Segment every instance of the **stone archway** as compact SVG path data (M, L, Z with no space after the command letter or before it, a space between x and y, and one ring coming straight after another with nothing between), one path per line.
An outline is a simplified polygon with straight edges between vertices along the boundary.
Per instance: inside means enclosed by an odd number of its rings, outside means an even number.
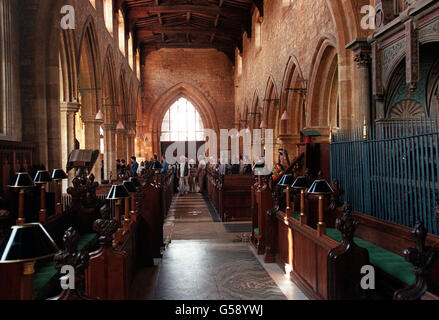
M308 95L309 99L306 111L308 116L306 126L308 128L315 128L321 131L321 134L329 136L330 126L335 126L332 115L337 113L339 106L338 91L339 93L338 74L338 57L336 48L333 39L323 37L319 42L313 60L314 69L312 70Z
M220 130L215 110L214 108L201 91L191 85L184 83L180 83L170 89L159 98L153 105L147 117L144 114L144 125L152 138L148 140L147 146L149 150L156 154L160 153L160 138L161 126L164 116L171 105L180 98L185 98L193 103L200 115L206 128L214 130L219 138L219 134Z

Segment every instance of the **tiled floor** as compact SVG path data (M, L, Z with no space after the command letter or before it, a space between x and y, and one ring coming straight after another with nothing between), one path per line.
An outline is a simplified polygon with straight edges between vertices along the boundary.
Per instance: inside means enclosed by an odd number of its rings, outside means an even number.
M196 194L174 198L172 206L164 227L164 234L170 243L164 254L163 259L154 270L143 270L137 275L132 295L132 299L183 300L286 300L303 300L308 298L288 278L277 264L264 264L262 257L257 256L255 251L248 243L234 242L243 233L227 233L222 223L214 223L203 196Z

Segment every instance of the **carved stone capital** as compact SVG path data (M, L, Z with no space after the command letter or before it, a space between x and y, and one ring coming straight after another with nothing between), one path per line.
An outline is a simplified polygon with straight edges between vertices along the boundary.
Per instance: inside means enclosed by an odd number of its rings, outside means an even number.
M80 108L80 104L76 102L61 102L60 105L60 111L69 114L74 114L78 112Z
M369 53L363 52L362 52L355 54L354 60L359 68L364 67L369 67L369 66L371 63L371 57Z

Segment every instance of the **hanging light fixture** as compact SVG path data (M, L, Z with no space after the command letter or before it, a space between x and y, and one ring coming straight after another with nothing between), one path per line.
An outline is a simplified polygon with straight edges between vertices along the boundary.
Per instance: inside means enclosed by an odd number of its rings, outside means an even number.
M125 126L123 125L122 121L119 121L116 127L117 130L125 130Z
M104 120L104 114L101 109L100 109L96 115L95 120L102 121Z
M290 120L290 118L287 111L285 109L285 111L282 116L281 119L281 121L286 121Z
M266 129L267 128L264 120L263 119L260 125L260 129Z

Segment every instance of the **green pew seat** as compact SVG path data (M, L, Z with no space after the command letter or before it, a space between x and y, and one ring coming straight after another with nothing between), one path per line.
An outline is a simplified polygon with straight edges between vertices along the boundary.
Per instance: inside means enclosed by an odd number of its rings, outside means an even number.
M292 216L293 218L298 221L300 220L300 212L296 212L298 211L294 212L293 211Z
M38 262L35 267L34 282L34 288L35 300L41 300L49 298L57 294L60 290L59 276L58 272L55 268L55 264L52 257ZM88 251L92 250L96 246L98 242L98 236L94 233L87 234L81 235L80 240L78 246L79 251L83 250Z
M401 256L360 238L355 237L354 240L357 245L368 250L369 254L370 263L403 282L408 285L414 284L415 276L413 272L413 265L407 261ZM326 233L328 237L338 242L342 241L341 233L336 229L328 228Z

